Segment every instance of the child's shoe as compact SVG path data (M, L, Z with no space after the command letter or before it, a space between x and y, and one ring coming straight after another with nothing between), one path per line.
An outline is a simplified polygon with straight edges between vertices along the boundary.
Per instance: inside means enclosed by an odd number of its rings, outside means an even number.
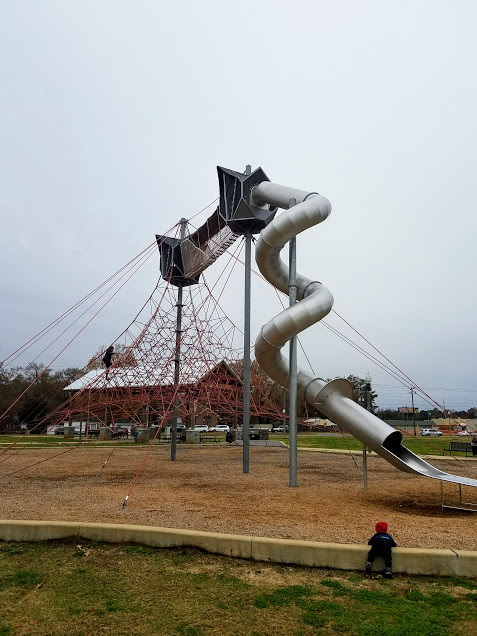
M394 578L391 570L385 570L384 574L385 578L390 579Z

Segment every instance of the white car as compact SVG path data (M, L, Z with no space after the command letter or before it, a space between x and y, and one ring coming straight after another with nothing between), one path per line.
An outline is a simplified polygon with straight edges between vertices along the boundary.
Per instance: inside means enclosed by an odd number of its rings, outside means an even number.
M201 432L207 432L209 431L209 427L206 425L201 424L195 426L195 430Z
M420 434L422 436L442 436L442 432L440 430L432 428L425 428L421 429Z
M284 427L282 426L278 426L271 429L272 434L273 433L283 433L284 431Z
M225 432L225 433L229 432L230 428L228 425L222 424L217 424L215 427L210 429L211 431L216 432Z
M471 434L466 430L462 430L457 433L458 436L471 436Z

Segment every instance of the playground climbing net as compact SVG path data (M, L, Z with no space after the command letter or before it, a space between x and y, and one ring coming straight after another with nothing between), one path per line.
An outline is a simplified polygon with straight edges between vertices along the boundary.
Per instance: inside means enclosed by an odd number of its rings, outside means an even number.
M204 420L226 423L234 427L241 426L243 405L242 367L243 353L243 334L226 315L220 305L220 298L226 288L228 278L238 259L231 257L218 280L210 288L205 280L184 290L181 327L177 331L177 290L166 280L161 280L137 316L114 343L116 351L112 365L107 372L101 361L101 354L92 359L64 388L64 402L35 426L39 434L66 422L82 422L86 431L103 426L114 430L118 421L163 428L171 422L175 403L178 408L178 415L189 428ZM269 418L276 420L282 417L280 408L273 399L273 383L263 374L258 373L253 382L251 400L251 418Z
M145 323L139 316L128 329L126 335L130 342L117 357L107 375L103 367L97 364L80 378L65 388L72 394L57 415L60 420L100 421L103 426L114 426L115 420L126 418L139 424L164 426L171 420L175 401L178 405L179 415L186 426L193 427L199 419L214 417L232 426L240 425L243 405L242 374L243 336L221 309L219 303L205 282L186 289L183 300L182 321L179 337L180 351L179 384L173 381L178 358L175 289L165 281L159 284L151 300L152 314ZM252 397L252 416L277 418L281 414L270 398L271 384L266 377L256 379Z

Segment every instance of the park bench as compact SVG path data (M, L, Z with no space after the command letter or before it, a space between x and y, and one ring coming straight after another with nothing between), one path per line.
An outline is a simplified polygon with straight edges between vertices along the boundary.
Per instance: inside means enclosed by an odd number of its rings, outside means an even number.
M450 441L449 444L449 448L445 450L452 454L452 452L465 452L467 458L468 453L472 454L472 445L470 442Z
M223 441L223 436L221 435L217 436L217 435L204 434L199 436L199 442L202 443L219 443Z
M111 439L126 439L128 435L129 434L125 433L123 429L121 429L116 431L112 430L111 431ZM88 439L93 438L99 438L100 433L100 429L91 429L89 430L88 431ZM87 438L86 437L86 433L83 432L83 437Z
M156 438L157 442L171 443L172 439L171 435L164 434L162 435L160 431L158 435ZM185 443L186 441L186 437L185 433L177 433L177 435L176 439L177 443Z

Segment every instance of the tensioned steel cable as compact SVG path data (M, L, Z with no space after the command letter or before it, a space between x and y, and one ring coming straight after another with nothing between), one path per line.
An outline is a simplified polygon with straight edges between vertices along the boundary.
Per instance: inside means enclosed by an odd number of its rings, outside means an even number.
M143 250L135 257L129 261L126 265L119 269L114 275L110 277L104 282L84 298L66 312L56 321L50 325L57 324L60 322L71 312L73 308L78 307L87 299L98 290L110 281L115 276L116 276L129 266L129 270L119 278L119 280L115 283L92 304L88 309L92 307L109 291L121 280L135 267L136 268L132 275L128 277L126 281L109 299L100 309L93 317L90 321L87 322L84 326L76 335L62 350L42 371L25 390L9 407L0 417L0 421L18 401L39 379L51 366L53 363L73 341L112 299L118 292L132 277L145 263L155 252L155 248L152 252L151 247L157 245L157 240L153 243ZM54 396L61 389L58 387L54 387L38 397L36 399L34 404L39 402L43 398L48 395L54 390ZM51 417L51 412L50 414L37 423L37 424L30 432L41 426L45 421L47 417ZM124 335L129 328L132 323L115 339L117 340ZM0 453L0 455L4 454L10 448L16 444L20 440L16 440L18 441L11 445L6 449ZM174 226L170 229L176 228L176 233L180 225L179 223ZM142 308L136 316L137 317L146 305L148 301L146 301ZM68 380L72 380L78 374L74 374L74 376L70 376ZM85 370L88 367L89 363L87 364L80 372ZM53 414L60 409L63 405L61 407L57 407L53 413ZM70 326L78 321L76 319ZM46 333L44 329L41 333ZM82 316L87 312L83 312ZM44 433L42 433L37 437L39 437ZM139 261L139 266L136 261ZM157 283L155 288L157 290ZM34 339L33 337L29 342ZM55 424L52 424L49 428ZM44 432L48 430L46 428ZM32 440L32 444L33 442L36 440ZM148 250L150 252L148 255Z
M50 331L58 324L64 320L68 315L74 311L98 291L121 273L125 269L131 265L137 260L154 245L157 243L154 241L128 262L99 285L48 325L11 354L0 363L2 365L8 362L12 362Z
M98 310L75 335L63 348L57 355L30 384L21 394L7 409L0 417L0 421L21 398L38 380L49 368L53 362L57 359L86 328L119 292L142 266L147 262L154 252L151 253L135 270L126 280Z

